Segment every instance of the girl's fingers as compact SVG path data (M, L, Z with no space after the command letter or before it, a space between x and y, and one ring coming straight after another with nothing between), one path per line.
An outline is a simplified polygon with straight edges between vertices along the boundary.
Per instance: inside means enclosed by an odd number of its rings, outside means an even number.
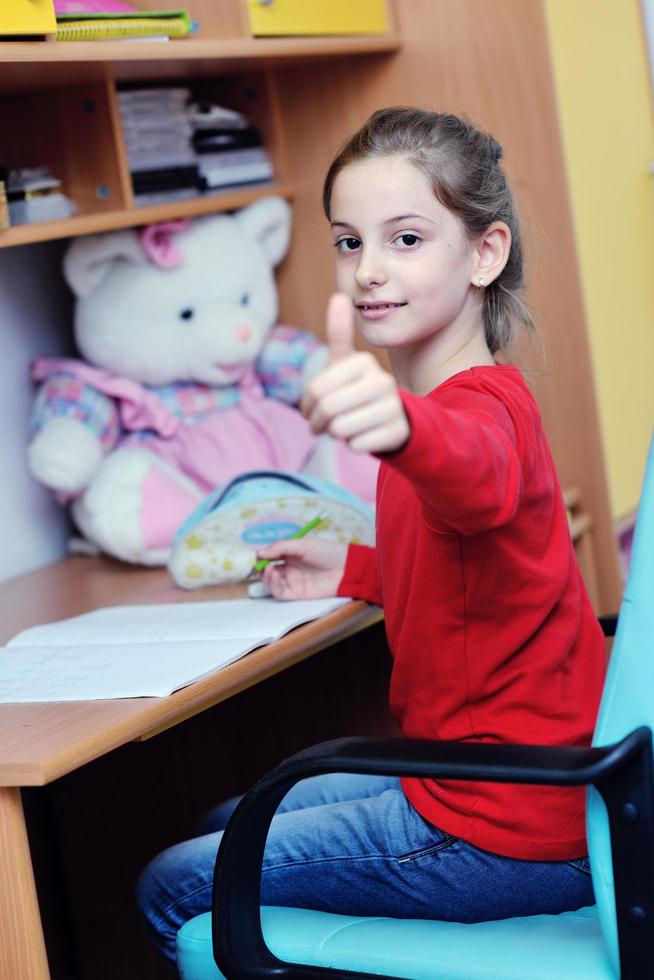
M395 395L396 387L391 377L381 370L378 374L368 373L359 376L352 382L336 388L321 398L315 403L308 416L315 432L323 431L331 421L343 414L365 406L371 406L378 402L383 403L392 397L399 403Z
M280 540L271 544L257 549L257 558L268 559L272 560L279 559L285 559L289 557L303 557L306 553L306 542L300 539L289 539Z
M268 566L264 571L262 578L265 587L274 598L283 599L287 597L290 591L286 577L280 574L277 566Z
M358 452L385 453L394 452L401 448L408 440L410 433L409 423L401 403L397 405L394 400L389 399L383 404L376 404L339 417L331 423L328 429L331 436L345 440L352 450Z
M339 413L328 422L326 429L332 437L343 439L349 442L354 438L370 431L394 423L403 412L402 406L397 398L390 396L384 399L379 399L348 411Z
M353 451L373 453L390 453L398 451L406 444L410 434L409 422L405 417L384 426L380 426L358 435L348 440L348 444Z
M264 570L262 577L263 584L275 599L296 599L308 597L307 592L305 576L299 569L286 565L269 565Z
M317 402L327 395L343 386L356 381L372 371L382 371L377 362L369 352L362 352L358 351L340 360L333 362L309 383L303 392L300 403L300 408L305 417L309 415Z

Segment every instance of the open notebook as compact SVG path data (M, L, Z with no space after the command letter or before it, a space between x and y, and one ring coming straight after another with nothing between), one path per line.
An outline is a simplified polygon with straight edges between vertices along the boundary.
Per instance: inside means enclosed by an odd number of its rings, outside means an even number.
M29 628L12 639L6 647L0 648L0 703L85 700L165 696L231 663L257 647L272 642L295 627L328 614L351 600L344 598L282 602L271 599L258 599L107 607L64 620Z

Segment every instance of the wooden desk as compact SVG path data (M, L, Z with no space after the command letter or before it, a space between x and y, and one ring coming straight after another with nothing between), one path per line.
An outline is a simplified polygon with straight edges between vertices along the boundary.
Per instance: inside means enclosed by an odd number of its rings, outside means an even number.
M147 738L248 688L382 619L381 611L355 601L324 618L298 628L275 643L259 648L240 660L166 698L17 705L0 705L0 970L0 980L47 980L49 973L21 797L20 787L42 786L135 739ZM106 559L74 557L0 585L0 643L6 643L13 635L30 625L65 618L106 605L199 601L233 598L245 594L242 587L185 592L177 588L165 571L131 567Z

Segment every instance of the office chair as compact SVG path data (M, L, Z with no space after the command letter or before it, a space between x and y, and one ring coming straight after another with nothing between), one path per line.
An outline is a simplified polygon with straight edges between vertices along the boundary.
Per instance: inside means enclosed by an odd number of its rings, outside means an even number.
M402 739L349 738L322 743L297 754L263 777L243 798L225 830L216 864L213 911L185 923L178 935L178 965L183 980L247 980L317 978L394 977L416 980L643 980L654 977L654 793L652 749L654 718L654 443L653 439L639 508L631 566L618 618L612 653L591 749L437 742ZM277 805L296 780L328 771L373 773L538 784L587 786L587 832L596 905L557 915L540 915L469 924L451 922L346 916L301 909L259 906L260 871L267 830Z

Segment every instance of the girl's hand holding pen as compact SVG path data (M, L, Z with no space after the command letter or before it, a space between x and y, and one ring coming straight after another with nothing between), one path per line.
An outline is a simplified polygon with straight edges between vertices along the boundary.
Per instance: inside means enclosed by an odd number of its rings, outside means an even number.
M306 388L300 404L301 411L310 422L314 433L328 432L332 437L344 439L354 451L388 453L400 449L406 442L410 433L409 423L399 396L397 383L391 374L384 370L372 353L356 350L354 346L354 313L351 299L342 293L335 293L330 300L327 313L327 342L330 352L328 365Z
M347 544L325 539L316 540L309 537L281 540L258 550L257 558L283 562L283 564L269 564L263 569L262 576L263 584L271 595L278 599L308 599L335 596L342 577L348 549Z

